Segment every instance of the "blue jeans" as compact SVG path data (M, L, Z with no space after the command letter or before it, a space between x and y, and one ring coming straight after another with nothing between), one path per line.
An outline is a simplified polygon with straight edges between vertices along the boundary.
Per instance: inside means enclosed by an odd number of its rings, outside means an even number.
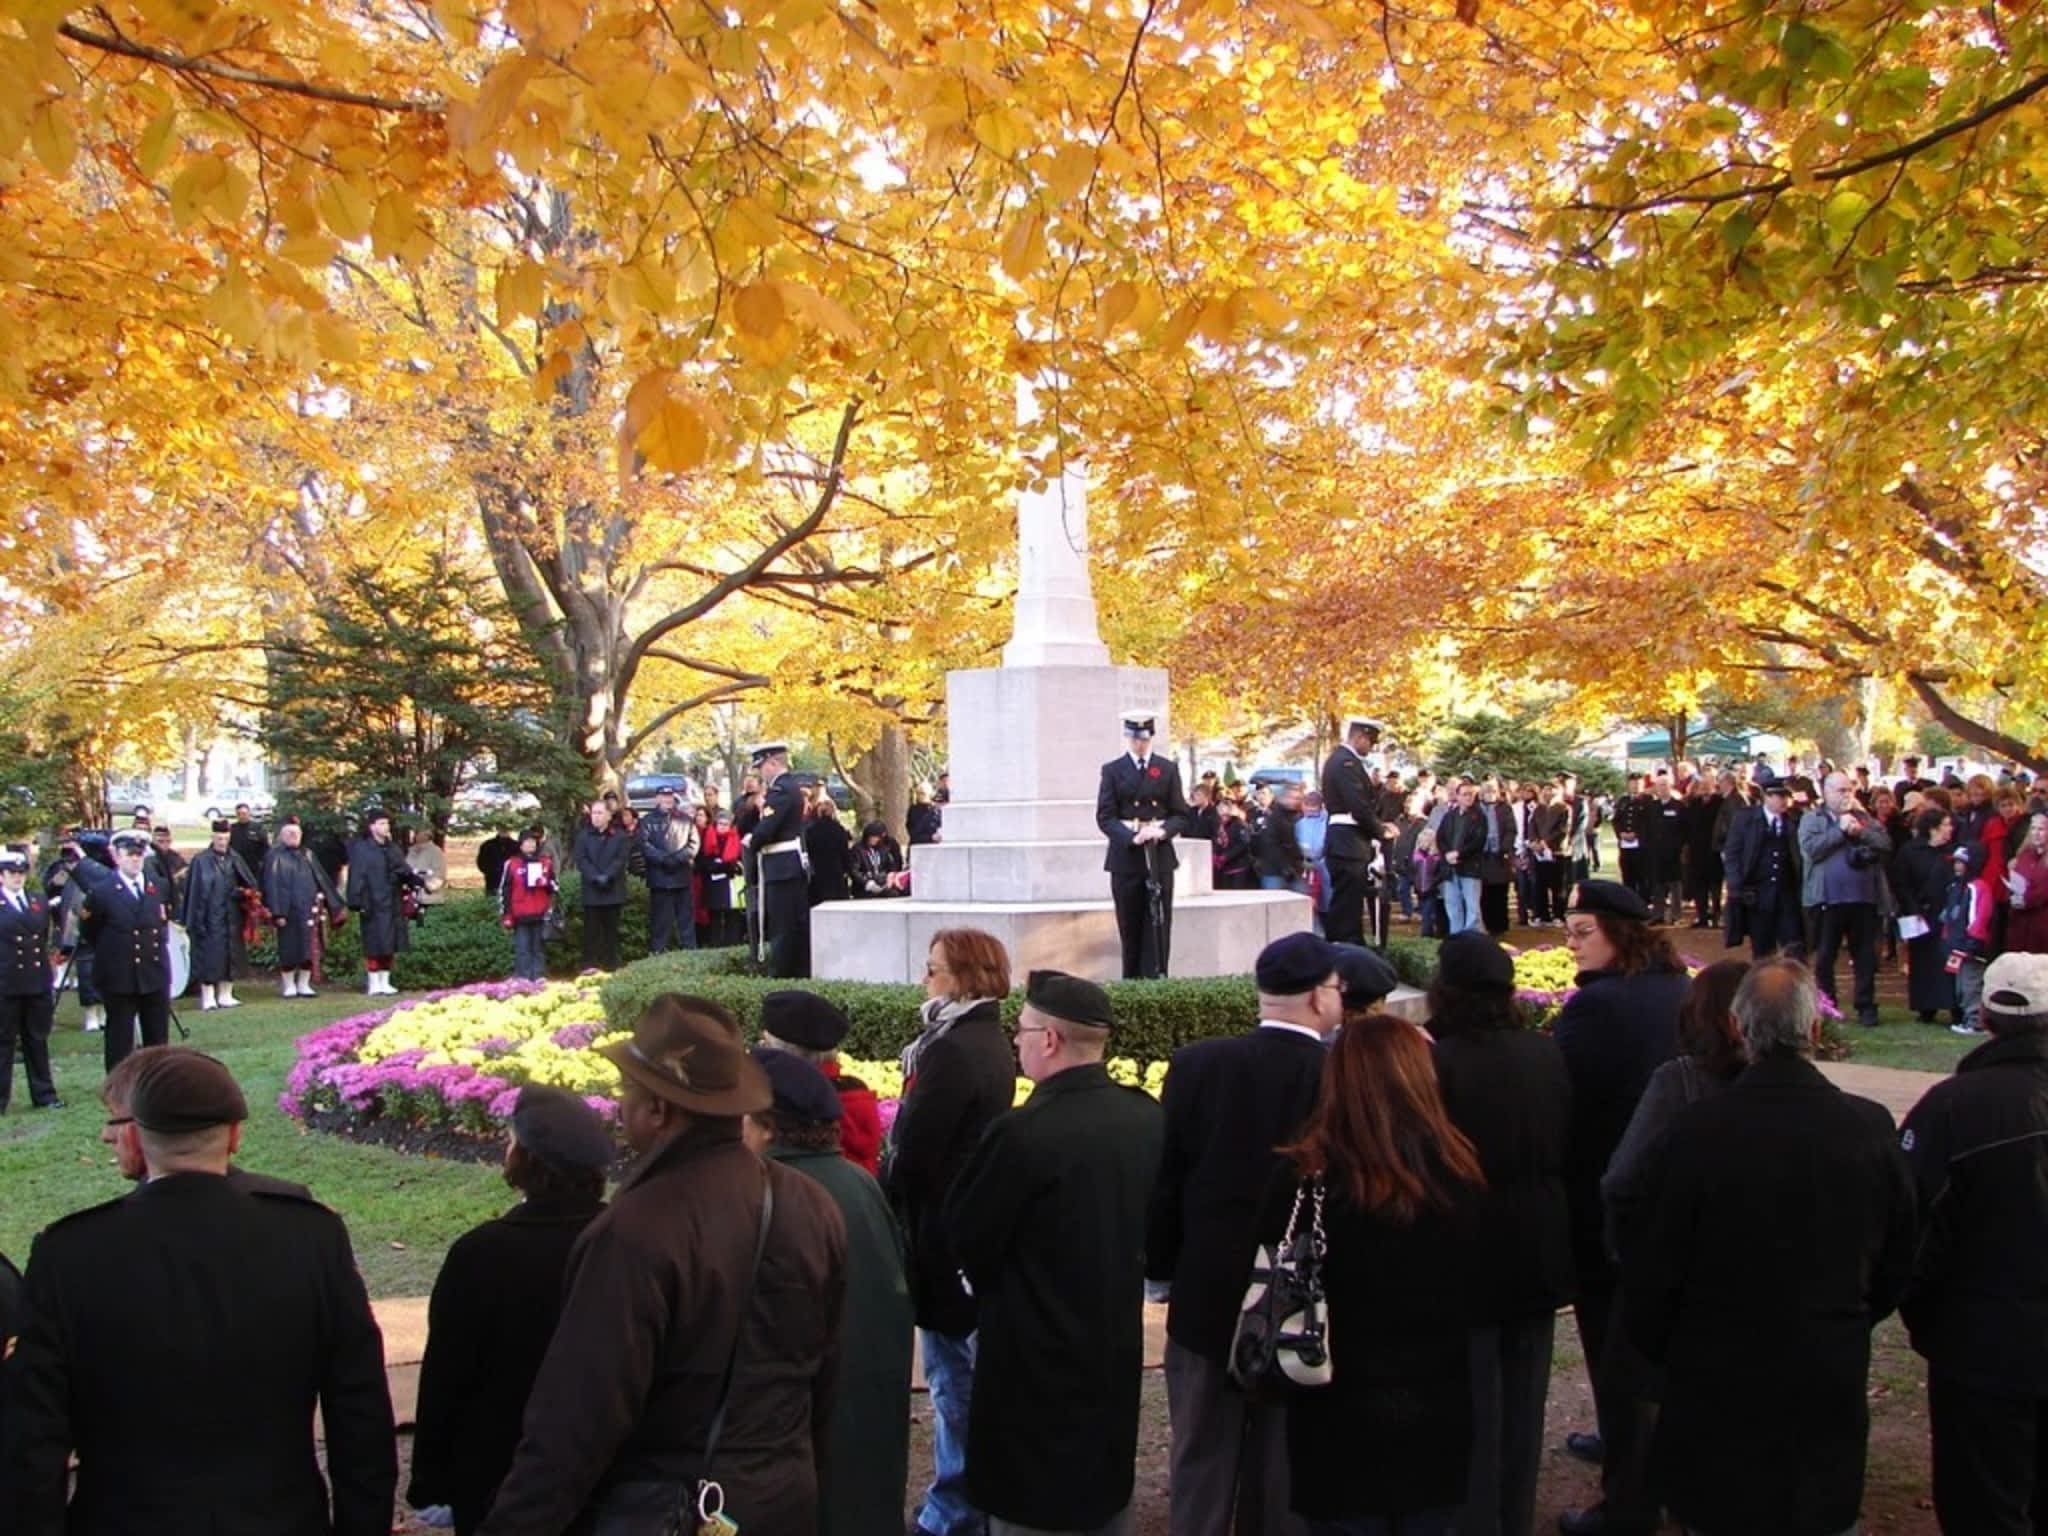
M546 967L544 924L540 921L518 924L513 930L515 962L514 976L521 979L544 980Z
M1480 906L1482 883L1478 878L1459 875L1446 879L1442 887L1448 931L1451 935L1480 929L1482 920Z
M1452 1536L1459 1511L1455 1508L1392 1517L1372 1516L1353 1517L1335 1521L1313 1521L1309 1523L1310 1536Z
M919 1339L923 1370L932 1408L934 1477L917 1515L919 1528L933 1536L983 1536L987 1529L986 1517L969 1503L966 1494L966 1467L969 1413L977 1336L955 1337L920 1328Z

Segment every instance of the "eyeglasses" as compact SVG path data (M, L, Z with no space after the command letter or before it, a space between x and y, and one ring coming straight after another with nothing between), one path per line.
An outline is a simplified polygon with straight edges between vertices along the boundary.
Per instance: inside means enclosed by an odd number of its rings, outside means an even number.
M1567 941L1575 939L1582 941L1596 935L1599 931L1597 923L1574 925L1568 923L1564 930L1564 936Z
M105 1127L110 1129L134 1123L134 1116L112 1116L105 1121Z

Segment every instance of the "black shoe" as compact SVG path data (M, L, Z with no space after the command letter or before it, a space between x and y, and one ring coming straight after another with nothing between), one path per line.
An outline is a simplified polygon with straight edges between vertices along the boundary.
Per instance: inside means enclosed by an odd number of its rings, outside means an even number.
M1624 1521L1610 1518L1604 1505L1597 1505L1585 1510L1569 1510L1559 1516L1558 1529L1566 1536L1653 1536L1657 1528L1656 1522Z
M43 1103L33 1106L38 1109L61 1110L66 1107L62 1098L53 1098Z
M1572 1456L1594 1465L1601 1465L1604 1460L1604 1441L1598 1433L1570 1432L1565 1439L1565 1450Z
M1875 1012L1867 1014L1859 1015L1858 1020L1859 1025L1865 1028L1874 1029L1880 1027L1880 1018Z

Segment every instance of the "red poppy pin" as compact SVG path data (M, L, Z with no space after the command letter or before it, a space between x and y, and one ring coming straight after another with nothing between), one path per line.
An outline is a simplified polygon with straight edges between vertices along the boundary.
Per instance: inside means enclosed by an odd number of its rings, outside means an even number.
M157 895L156 887L152 884L145 883L145 894L152 896Z
M1158 766L1151 766L1148 771L1148 777L1155 779L1161 777L1162 771Z

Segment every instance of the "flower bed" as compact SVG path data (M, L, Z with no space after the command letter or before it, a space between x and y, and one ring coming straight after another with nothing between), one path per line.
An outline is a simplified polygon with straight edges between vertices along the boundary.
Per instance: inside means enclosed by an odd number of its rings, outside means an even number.
M1550 1030L1567 1000L1577 991L1577 962L1566 946L1541 946L1518 952L1515 956L1515 997L1523 1004L1535 1028ZM1838 1029L1842 1016L1839 1008L1823 993L1819 997L1822 1031L1819 1049L1823 1059L1841 1059L1851 1054ZM1678 956L1688 975L1697 975L1708 963L1682 953Z
M405 1132L408 1145L450 1133L489 1146L500 1137L522 1086L537 1083L574 1090L610 1121L616 1117L617 1068L593 1047L620 1032L609 1029L595 983L510 981L442 991L343 1019L302 1037L280 1106L286 1113L318 1128L360 1132L371 1127ZM846 1059L843 1070L865 1082L883 1102L884 1123L892 1122L903 1085L899 1062ZM1115 1058L1109 1065L1115 1080L1158 1095L1166 1065ZM1032 1084L1019 1078L1016 1101L1027 1097Z

